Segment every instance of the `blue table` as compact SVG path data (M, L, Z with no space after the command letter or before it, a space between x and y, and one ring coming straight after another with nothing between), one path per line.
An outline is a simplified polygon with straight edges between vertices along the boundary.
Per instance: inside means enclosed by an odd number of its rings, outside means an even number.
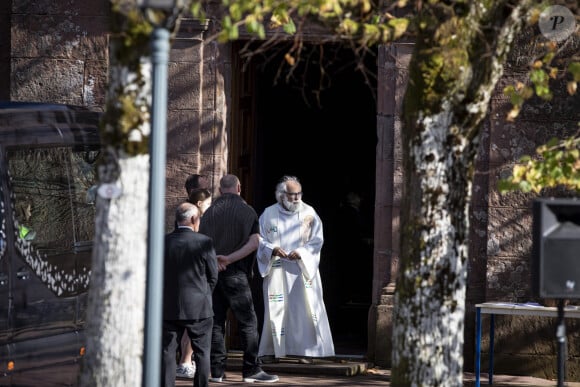
M558 312L556 307L547 307L532 303L514 303L492 302L485 302L487 303L476 304L476 323L475 364L475 377L476 381L475 386L480 387L481 357L481 314L490 314L489 345L489 366L488 377L489 385L493 385L493 361L494 339L494 316L498 314L507 315L535 316L546 317L558 317ZM580 318L580 306L566 306L564 309L564 318Z

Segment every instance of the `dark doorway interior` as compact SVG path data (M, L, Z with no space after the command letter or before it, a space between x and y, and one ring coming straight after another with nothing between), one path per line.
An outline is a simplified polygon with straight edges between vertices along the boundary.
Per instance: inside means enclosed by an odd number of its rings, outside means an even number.
M291 75L283 56L289 46L280 45L252 57L252 70L254 118L254 163L252 203L258 213L274 202L274 188L281 176L288 174L297 175L303 184L304 200L317 210L324 224L325 243L320 266L327 307L337 354L365 354L367 346L367 317L371 299L376 146L376 57L371 51L361 60L349 49L334 45L308 45L301 54L301 62ZM257 315L263 316L261 297L257 297ZM365 68L366 79L356 67Z

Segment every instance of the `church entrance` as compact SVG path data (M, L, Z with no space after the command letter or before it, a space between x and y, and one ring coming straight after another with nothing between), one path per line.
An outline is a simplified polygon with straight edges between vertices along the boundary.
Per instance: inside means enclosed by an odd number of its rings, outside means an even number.
M275 202L274 191L276 183L285 174L295 175L301 180L304 193L303 200L315 208L323 221L325 238L320 267L326 306L329 317L337 354L366 354L367 342L367 314L371 304L376 147L376 52L369 52L362 58L357 57L350 49L333 44L310 44L301 52L296 69L292 71L283 57L292 44L279 43L275 46L261 49L257 54L247 57L244 43L234 45L232 68L232 114L229 170L241 177L244 196L260 215L264 208ZM255 302L261 329L263 310L261 280L257 277L255 285Z

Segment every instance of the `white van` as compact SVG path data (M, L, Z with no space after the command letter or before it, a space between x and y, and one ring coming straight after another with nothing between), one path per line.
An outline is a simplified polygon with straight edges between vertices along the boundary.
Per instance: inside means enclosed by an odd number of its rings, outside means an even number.
M97 183L97 167L100 156L99 124L100 113L74 106L36 103L0 102L0 386L76 386L81 357L84 353L84 339L83 330L91 265L91 254L95 221L94 189Z

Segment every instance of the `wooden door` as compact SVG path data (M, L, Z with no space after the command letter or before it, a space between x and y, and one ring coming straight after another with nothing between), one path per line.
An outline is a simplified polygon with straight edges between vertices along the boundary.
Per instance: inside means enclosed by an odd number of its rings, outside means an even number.
M232 116L229 146L228 170L239 177L241 182L242 196L248 203L253 204L255 195L254 182L256 171L256 155L255 148L256 144L255 125L255 75L253 63L245 64L238 52L244 43L234 43L232 57Z

